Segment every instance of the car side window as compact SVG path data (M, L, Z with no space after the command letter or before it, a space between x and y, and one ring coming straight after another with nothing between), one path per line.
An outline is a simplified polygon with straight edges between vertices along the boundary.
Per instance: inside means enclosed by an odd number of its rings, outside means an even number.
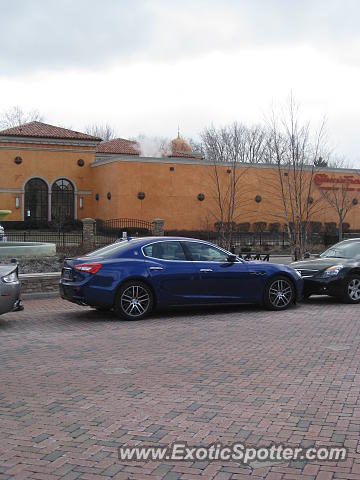
M193 261L199 261L222 262L227 262L228 257L227 253L220 250L215 247L203 243L195 242L184 242L186 247L190 254Z
M164 241L162 242L158 242L148 245L143 248L144 255L149 257L161 259L166 260L175 260L186 261L185 253L179 241Z

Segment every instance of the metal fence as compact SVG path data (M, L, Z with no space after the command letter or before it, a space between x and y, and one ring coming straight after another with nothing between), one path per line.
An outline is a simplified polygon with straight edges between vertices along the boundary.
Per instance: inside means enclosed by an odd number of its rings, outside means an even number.
M95 226L95 246L100 247L110 244L121 238L124 231L129 236L146 236L151 235L152 230L152 226L151 222L137 219L119 218L120 219L102 220L97 220ZM46 242L55 243L57 247L80 247L83 243L83 230L69 232L45 230L10 230L8 227L5 231L5 237L7 241L22 242Z
M78 246L82 244L83 240L83 235L82 231L78 232L52 232L30 231L22 231L24 232L16 231L5 231L5 236L7 241L24 242L46 242L55 243L57 246L66 247Z
M290 245L288 232L285 231L276 233L272 232L233 232L231 244L237 252L259 251L284 250L288 249ZM169 230L165 231L165 236L178 236L196 238L218 244L220 239L218 232L214 231L202 231ZM308 248L319 246L327 247L338 242L338 234L330 232L323 232L321 233L309 233L307 239ZM343 239L360 238L360 233L352 232L343 234Z
M232 244L237 250L244 249L247 251L253 251L257 248L265 249L268 248L270 249L276 247L286 249L289 245L289 241L287 232L278 233L264 232L234 232L232 235ZM180 236L193 238L197 238L215 243L219 243L219 236L218 232L212 231L171 231L169 230L165 232L165 236Z
M126 219L114 219L116 220L96 221L95 240L96 247L104 246L114 242L122 237L123 232L126 232L128 236L146 236L151 235L151 223L142 220ZM242 233L238 232L233 234L232 241L233 246L237 252L247 252L266 251L286 249L290 246L287 232L278 233L264 232L259 233L253 232ZM26 231L12 231L6 230L5 234L7 241L26 242L47 242L54 243L60 247L76 247L82 245L83 241L83 232L35 231L30 230ZM168 235L197 238L215 243L219 242L218 233L213 231L174 231L165 231L165 235L170 236ZM337 235L321 234L311 234L309 237L309 248L313 245L332 245L338 241ZM344 239L351 238L360 238L360 233L344 233Z
M151 222L138 219L122 218L117 219L101 220L96 220L96 227L95 242L97 246L107 245L121 238L125 231L127 236L138 237L152 235L152 226Z
M286 249L289 245L289 240L287 232L278 233L264 232L254 233L236 233L233 237L233 246L238 248L253 249L257 248L266 249L270 249L276 247Z
M150 233L152 229L152 224L148 221L138 219L122 218L118 218L116 219L100 220L96 220L96 227L98 231L115 231L119 232L124 231L136 231Z
M348 239L359 238L360 238L360 233L354 232L350 232L352 233L344 233L343 236L344 240Z

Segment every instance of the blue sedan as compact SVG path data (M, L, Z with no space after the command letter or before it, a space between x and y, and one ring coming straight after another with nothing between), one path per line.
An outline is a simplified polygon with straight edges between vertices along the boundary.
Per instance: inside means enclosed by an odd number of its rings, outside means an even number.
M130 238L97 250L80 258L65 259L60 282L60 291L62 298L83 305L88 305L101 310L114 310L119 317L126 319L139 319L148 315L155 307L220 304L259 304L273 310L283 310L302 298L303 281L299 273L291 267L263 262L247 262L219 247L208 242L192 239L173 237L148 237L146 238Z

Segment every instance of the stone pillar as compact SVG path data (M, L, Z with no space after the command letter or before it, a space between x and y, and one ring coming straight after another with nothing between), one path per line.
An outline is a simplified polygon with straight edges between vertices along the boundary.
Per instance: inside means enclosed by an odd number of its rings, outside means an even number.
M83 246L87 249L93 249L95 246L95 225L96 221L94 219L90 218L84 218L83 220L82 218L83 228Z
M152 220L152 235L155 236L164 236L164 220L162 219L157 218Z

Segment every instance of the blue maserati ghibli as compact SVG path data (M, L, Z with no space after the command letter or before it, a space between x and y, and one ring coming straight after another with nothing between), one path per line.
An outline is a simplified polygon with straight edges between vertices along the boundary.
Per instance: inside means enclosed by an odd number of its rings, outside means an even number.
M60 282L60 293L63 299L83 305L91 306L101 310L114 310L119 317L126 319L139 319L148 315L156 307L173 306L221 304L260 304L271 310L283 310L302 298L303 281L299 273L289 266L254 261L248 262L209 242L179 237L146 237L144 238L129 238L97 250L79 258L70 258L65 260Z

